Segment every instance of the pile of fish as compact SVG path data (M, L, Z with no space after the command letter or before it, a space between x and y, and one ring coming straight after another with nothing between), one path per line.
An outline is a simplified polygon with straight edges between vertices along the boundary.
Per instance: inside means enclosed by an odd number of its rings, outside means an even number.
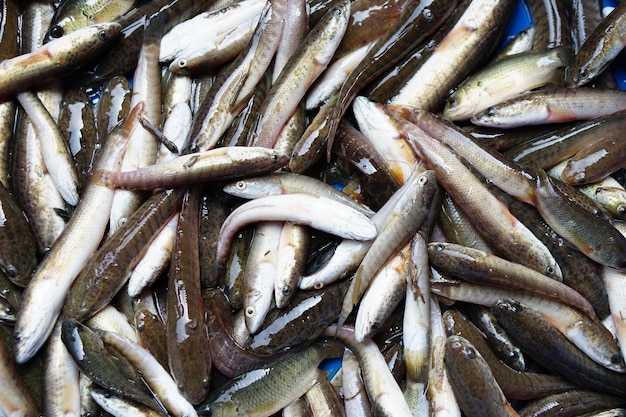
M604 12L596 1L518 0L160 0L145 1L67 0L61 2L0 0L0 404L0 416L273 416L621 416L626 414L626 193L622 168L626 167L626 91L619 90L610 70L626 44L626 2ZM506 24L523 9L531 15L531 24L514 34Z

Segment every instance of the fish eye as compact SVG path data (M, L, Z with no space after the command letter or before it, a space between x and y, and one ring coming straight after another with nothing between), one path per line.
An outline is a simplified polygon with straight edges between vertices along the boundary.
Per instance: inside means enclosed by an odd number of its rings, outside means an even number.
M279 159L279 156L276 154L272 154L271 157L272 162L274 163L278 163Z
M286 285L284 286L283 286L281 290L283 295L285 296L289 296L292 294L293 290L291 286Z
M245 310L245 315L250 318L255 316L256 312L256 311L255 307L251 306L247 306Z
M546 274L549 275L553 275L555 272L555 268L552 266L547 266L546 269Z
M491 117L492 117L496 115L496 109L494 107L490 107L485 111L486 116Z
M109 39L109 36L106 30L101 30L98 32L98 36L99 40L104 41L105 41Z
M314 285L314 289L320 290L321 289L325 286L324 285L322 282L319 282Z
M418 179L418 183L421 185L423 185L427 183L428 182L428 178L426 176L422 176Z
M61 37L64 36L65 32L63 28L57 24L50 29L50 37L56 39Z
M611 357L611 363L614 364L620 364L623 362L623 358L621 354L616 354Z
M454 108L458 105L458 101L454 96L447 101L447 107L450 108Z
M435 249L437 252L441 252L444 251L444 245L442 244L436 244Z
M183 68L187 67L187 63L186 59L179 59L177 63L177 65L179 68Z
M14 265L10 264L5 266L5 272L9 278L14 278L18 275L17 270L17 269Z
M586 68L581 68L578 70L578 74L580 78L581 79L586 79L588 76L588 72Z
M8 306L4 309L5 314L10 316L14 315L14 311L12 307Z
M626 205L622 205L622 204L617 207L617 213L621 216L622 216L626 214Z
M246 185L245 181L239 181L235 184L235 188L238 190L244 190L246 189Z

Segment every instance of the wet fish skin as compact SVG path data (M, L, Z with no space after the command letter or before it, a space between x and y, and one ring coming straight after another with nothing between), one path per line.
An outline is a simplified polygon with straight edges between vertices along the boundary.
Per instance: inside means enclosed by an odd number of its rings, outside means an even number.
M317 367L322 360L330 355L338 354L338 343L329 349L319 344L315 344L303 350L292 350L274 359L255 370L251 370L228 382L219 389L213 392L199 407L198 411L200 416L258 417L269 416L275 413L306 392L314 383L320 372Z
M28 221L17 202L5 187L0 184L0 211L3 221L0 227L0 269L5 277L15 284L21 287L25 287L31 281L31 275L35 268L37 263L37 251L34 234Z
M105 0L66 0L61 2L57 8L49 29L46 36L46 42L62 37L78 29L92 24L115 21L122 15L131 9L136 0L109 1Z
M134 379L128 377L128 369L123 370L119 367L129 364L117 360L107 351L101 337L95 332L86 326L73 319L62 320L61 338L79 368L99 385L118 395L132 399L159 411L158 405L134 369L132 371L135 375Z
M543 171L539 169L537 187L534 195L535 205L543 218L556 232L590 258L604 265L620 270L626 270L626 239L605 219L592 214L573 198L568 195L580 192L576 190L569 190L565 185L550 177ZM577 224L574 229L571 224Z
M83 28L66 37L54 41L42 46L35 51L4 60L0 65L0 97L5 98L10 95L23 90L42 80L60 76L74 70L88 60L94 58L113 42L120 33L121 27L118 23L102 23Z
M198 404L206 397L209 388L212 363L209 348L209 338L205 321L206 315L201 293L201 286L198 242L197 244L201 186L187 187L180 211L175 243L172 254L168 278L166 336L169 368L182 394L193 404Z
M626 375L609 370L597 364L577 349L540 314L520 302L510 299L500 300L493 304L492 310L500 323L527 354L544 367L561 376L571 381L600 391L617 395L624 395ZM622 361L621 355L617 355L617 360Z
M16 341L16 360L20 363L26 362L41 348L51 331L55 321L62 309L66 294L74 280L87 260L100 244L108 222L108 215L114 191L90 182L83 193L82 198L68 224L44 259L38 266L24 295L14 333ZM142 106L140 105L133 109L128 119L110 134L97 164L98 169L115 169L118 165L130 132L136 127ZM70 258L67 253L73 253Z
M593 29L589 36L581 46L572 63L568 70L567 77L567 87L578 87L587 83L597 76L616 58L619 53L626 45L626 6L616 7L606 18L601 20L597 27Z
M500 387L497 383L489 366L480 353L468 340L461 336L452 335L447 338L445 345L445 361L451 383L462 411L469 417L488 416L518 416L505 397Z

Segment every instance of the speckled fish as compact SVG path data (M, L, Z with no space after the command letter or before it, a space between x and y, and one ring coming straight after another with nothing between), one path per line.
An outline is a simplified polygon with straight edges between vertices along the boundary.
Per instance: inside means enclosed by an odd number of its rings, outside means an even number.
M445 345L445 361L451 383L460 405L461 409L466 416L471 417L488 416L497 417L508 416L513 417L518 415L505 397L500 387L497 383L489 366L481 355L467 339L454 335L447 338Z
M438 185L434 171L430 170L420 173L417 169L412 177L407 180L407 184L414 181L419 185L414 194L404 195L382 227L380 227L378 235L360 264L346 296L339 320L340 325L345 320L367 289L375 275L392 255L400 248L409 241L425 219L430 211Z
M521 417L554 417L566 415L572 415L588 417L619 417L624 416L625 409L616 409L610 407L619 406L623 406L623 398L619 395L601 393L595 390L579 388L570 391L546 396L527 403L519 412Z
M626 165L624 161L626 154L626 148L622 140L617 140L610 137L608 138L599 138L586 146L569 159L561 174L561 179L567 183L575 185L580 185L593 183L602 180Z
M585 194L595 201L606 210L616 220L626 220L626 191L622 185L616 180L610 176L601 181L578 188Z
M3 220L0 226L0 270L5 276L15 284L24 287L30 282L32 273L37 263L37 251L35 243L35 238L30 225L27 219L15 200L4 186L0 186L0 213Z
M592 387L596 390L622 396L626 390L625 385L626 375L606 369L590 359L579 350L547 320L538 312L520 302L510 299L498 300L491 308L500 323L527 354L544 367L560 376L587 387Z
M524 303L537 310L582 351L596 362L613 371L620 373L626 372L626 368L618 347L609 331L601 324L574 308L548 298L540 297L520 291L505 289L492 286L480 285L463 282L448 284L436 282L431 282L431 289L434 293L450 299L469 302L486 306L490 306L499 299L512 298Z
M103 331L101 337L105 346L111 347L117 351L127 359L129 363L135 367L142 375L142 379L149 387L151 391L158 400L172 416L179 417L196 417L198 414L192 405L181 394L176 383L167 370L161 366L151 353L137 344L113 332L107 331Z
M26 91L17 93L17 98L21 106L25 111L32 123L39 138L41 153L46 167L57 189L65 201L72 206L77 206L79 199L80 185L77 171L70 152L69 147L55 121L36 94Z
M98 23L112 22L131 9L136 0L123 0L119 1L101 0L64 0L58 5L47 35L47 41L61 37L83 27Z
M34 84L46 79L61 76L74 70L89 59L93 59L114 41L119 34L121 27L118 23L101 23L83 28L67 36L53 41L30 53L20 55L14 58L4 60L0 64L0 97L5 97L27 88Z
M619 4L606 18L602 20L585 41L580 48L568 70L567 81L568 87L577 87L587 83L605 70L608 66L626 46L626 5L619 6Z
M484 334L486 339L501 361L505 363L510 368L520 372L524 372L526 367L526 361L522 350L511 340L488 307L477 305L472 305L469 309L469 314L472 321Z
M429 112L403 107L394 106L389 107L423 130L429 135L449 146L474 169L497 187L524 202L532 202L531 197L534 186L534 173L530 170L519 166L483 144L469 135L452 123Z
M340 354L339 344L332 343L330 347L320 344L314 344L304 350L294 349L268 362L257 369L249 371L229 381L220 388L211 393L207 400L201 404L198 410L201 416L224 417L269 417L305 393L310 389L321 372L318 367L321 361L330 355L336 355Z
M68 291L67 299L63 308L63 316L67 318L74 318L83 321L95 314L110 302L128 279L140 256L146 251L147 247L158 231L164 227L166 221L180 206L180 202L183 194L181 190L167 190L160 193L156 193L151 197L131 215L128 222L109 238L103 244L88 260Z
M344 35L348 24L351 9L349 1L344 1L331 8L328 12L309 33L298 49L285 65L269 91L260 110L255 130L253 144L257 146L273 147L281 130L293 113L307 90L313 82L327 66Z
M563 81L563 69L568 66L571 60L571 50L566 47L558 47L542 51L535 51L506 57L474 73L456 88L455 92L449 97L443 111L443 116L450 120L466 120L480 111L530 90L550 84L561 85Z
M226 180L255 173L260 174L271 172L283 166L288 160L287 156L272 149L260 147L224 147L183 155L162 163L141 168L130 171L115 171L94 170L93 179L96 183L110 187L137 190L148 190L160 188L172 188L199 182Z
M237 2L218 10L202 13L177 25L164 35L161 41L160 62L171 62L169 68L172 72L180 74L186 73L191 74L216 68L237 56L249 41L257 24L262 10L266 2L257 0L248 0Z
M456 277L478 283L503 286L523 290L552 298L581 309L591 317L595 317L594 309L584 297L570 287L524 266L506 260L479 250L452 243L438 242L431 242L428 248L431 265L441 271Z
M391 101L394 104L407 105L435 112L439 111L444 103L448 92L459 84L495 47L504 29L501 22L506 21L513 12L515 2L511 1L483 0L473 0L462 8L462 12L430 56L410 78Z
M578 120L585 120L626 110L626 92L619 90L587 88L582 87L574 89L567 88L538 90L490 107L472 117L471 122L477 125L505 128L510 128L538 124L561 123Z
M333 140L340 120L359 90L407 54L411 48L436 31L451 14L456 4L427 0L425 1L409 2L402 11L401 15L388 30L385 35L377 40L361 63L350 75L344 83L338 93L333 95L324 105L309 125L296 145L289 165L291 171L300 173L305 171L322 157L322 147L326 145L326 157L330 159Z
M416 153L424 156L428 163L435 171L437 179L450 194L452 198L459 206L473 221L491 246L506 258L526 265L546 275L562 279L560 268L548 249L516 218L509 211L463 163L446 145L428 136L417 125L396 117L395 121ZM388 113L394 117L389 110Z
M531 399L541 397L548 394L567 391L573 389L576 385L554 375L530 372L523 372L514 370L503 363L501 357L495 354L489 342L475 325L457 310L449 309L443 314L443 319L446 330L448 336L456 335L461 336L471 342L480 353L491 368L495 378L508 399Z
M62 320L61 337L67 349L82 372L86 374L99 385L111 391L115 394L130 398L157 410L161 409L140 378L136 370L131 368L128 362L118 360L107 351L100 336L88 327L72 319Z
M183 396L193 404L199 404L208 394L210 381L211 361L204 303L201 294L198 236L199 211L201 198L201 186L188 187L182 203L168 277L166 332L169 368Z
M45 358L46 361L44 386L45 398L44 406L46 415L78 415L80 412L80 397L79 370L71 355L67 350L61 338L61 322L59 321L55 326L47 345Z
M381 352L372 339L367 339L361 342L357 342L353 327L332 325L325 330L326 335L334 335L351 350L355 353L361 366L363 380L374 411L374 415L388 417L404 417L413 416L398 384L394 378Z
M538 170L538 177L537 188L534 194L535 206L543 218L556 232L586 255L600 264L620 270L626 270L626 238L619 233L611 223L604 218L594 215L581 204L582 198L576 198L576 192L586 198L577 190L548 176L544 171ZM572 221L577 226L572 227Z
M15 329L16 349L16 360L20 363L28 361L41 347L47 339L62 308L68 290L89 257L95 252L101 241L108 223L109 212L114 190L90 182L87 187L66 228L43 260L38 266L29 285L25 291ZM110 134L97 164L97 168L115 170L118 166L130 132L136 127L142 106L137 106L126 121Z
M341 307L341 303L349 285L347 281L342 281L317 290L297 292L290 304L285 309L274 309L269 312L257 333L252 335L245 346L247 351L262 355L272 355L288 349L292 346L309 343L319 336L322 331L337 318Z

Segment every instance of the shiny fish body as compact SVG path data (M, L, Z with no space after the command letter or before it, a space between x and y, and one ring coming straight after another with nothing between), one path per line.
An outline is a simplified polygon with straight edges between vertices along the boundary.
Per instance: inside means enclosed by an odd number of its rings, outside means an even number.
M518 415L506 399L495 379L491 370L482 356L467 339L455 335L450 337L446 340L445 349L446 353L445 360L453 389L459 400L459 404L465 415L469 417L488 416L508 416L513 417Z
M261 174L273 171L284 165L287 161L287 156L271 149L258 147L224 147L180 156L159 164L124 172L116 172L108 170L95 170L93 177L95 181L104 186L136 190L148 190L160 188L172 188L199 182L224 180L255 173Z
M42 80L58 76L71 71L88 59L103 51L119 34L121 27L118 23L103 23L86 27L67 36L49 43L32 52L2 61L0 65L0 97L4 98L19 91L23 90Z
M625 390L624 386L625 374L614 372L600 366L578 350L539 313L519 302L510 299L506 299L495 302L492 309L501 325L508 330L512 338L535 360L543 366L564 377L582 385L586 385L602 392L606 392L622 396ZM540 349L536 349L540 345Z
M253 28L266 2L258 0L247 0L213 11L201 13L192 18L180 23L164 34L161 40L160 62L174 62L182 57L191 55L200 48L205 49L213 45L217 47L224 38L228 37L230 33L237 30L238 26L254 22ZM207 27L211 29L206 31Z
M18 203L4 186L0 185L0 217L2 221L0 225L0 270L6 278L15 284L21 287L25 287L31 280L31 275L36 266L37 260L37 251L35 237L27 218L22 211Z
M423 154L436 173L437 179L450 194L455 202L464 210L465 214L472 217L474 222L479 226L479 230L484 231L483 236L496 250L506 254L507 259L514 260L547 275L562 279L560 268L547 248L517 219L510 212L503 203L487 190L482 182L476 178L453 153L447 146L435 140L423 139L424 135L418 127L411 123L397 119L398 123L410 144L418 154ZM494 238L497 234L501 238Z
M199 257L197 243L201 187L188 187L180 211L175 243L171 259L168 281L166 333L169 368L183 396L194 405L200 403L207 395L210 381L211 361L208 342L208 336L205 319L206 315L201 293Z
M137 264L139 256L146 251L147 246L175 210L179 209L182 194L182 190L168 190L155 194L131 215L127 224L117 230L90 258L70 288L63 310L63 316L67 318L75 318L82 321L94 315L108 304L127 281L133 268Z
M562 88L535 91L490 107L484 111L479 113L471 118L471 122L480 126L488 126L506 128L510 128L536 124L561 123L570 121L590 119L624 110L626 110L626 92L622 91L606 89L578 88L574 89ZM591 107L589 103L595 103Z
M408 242L427 217L438 186L434 171L430 170L421 173L416 169L413 177L408 179L407 183L416 182L418 188L414 194L406 194L399 201L391 214L379 231L377 237L359 265L345 300L339 320L343 322L370 285L372 279L392 254Z
M72 319L62 321L61 337L68 351L81 371L100 386L104 387L114 393L141 403L155 409L160 408L139 377L137 370L131 367L128 362L117 359L105 347L100 336L88 327Z
M613 371L623 373L626 369L618 347L611 335L605 327L587 316L578 310L559 302L518 291L511 290L494 287L464 283L459 283L451 285L432 283L431 288L434 293L458 301L465 301L490 307L497 299L512 298L524 303L537 310L566 336L572 342L596 362Z
M98 23L112 22L131 9L136 0L123 0L119 1L99 0L66 0L61 2L56 11L47 34L47 42L62 37L83 27Z
M32 395L25 384L21 376L18 372L10 350L4 340L0 340L0 368L2 372L0 374L0 411L3 415L12 416L35 417L41 415L39 411L36 407Z
M428 248L430 264L436 268L455 277L465 279L472 282L502 286L513 289L517 289L535 293L542 296L549 297L573 306L583 311L591 317L595 317L595 313L590 303L580 294L561 282L550 278L531 269L475 249L451 243L434 242L429 244Z
M578 193L575 189L568 192L568 188L561 185L546 174L540 171L537 188L535 195L535 205L544 219L556 232L586 255L600 264L620 270L626 269L626 239L605 219L593 215L573 197L567 194ZM571 226L576 223L576 227Z
M180 393L177 385L170 375L147 350L127 339L112 332L104 331L102 335L102 339L105 345L112 347L118 351L134 366L140 371L142 376L156 397L173 416L180 417L193 417L198 415L194 408Z
M391 103L411 106L435 112L439 111L449 90L457 86L479 62L482 56L487 55L495 47L496 41L500 36L499 22L508 19L513 10L514 2L489 0L485 1L475 0L470 2L461 15L431 55L391 101Z
M413 416L401 390L388 367L384 357L377 346L370 338L357 343L353 327L330 325L326 331L328 335L334 334L337 338L355 353L361 366L363 381L371 401L375 415L383 417L404 417Z
M285 172L281 172L266 176L244 178L232 183L226 184L223 189L227 193L239 197L249 199L281 194L297 192L303 192L326 197L339 201L357 210L370 217L375 213L372 210L356 201L349 195L338 190L334 187L328 184L309 176L296 174Z
M72 357L67 350L61 338L61 322L58 321L49 340L46 351L45 387L45 415L64 416L78 415L80 412L81 399L79 393L80 389L79 378L79 371Z
M616 58L620 51L626 47L626 6L616 7L605 19L603 19L597 26L581 46L572 63L568 71L567 83L568 87L578 87L587 83L603 71Z
M496 380L507 397L511 399L530 399L542 397L547 394L563 392L573 389L576 385L562 378L552 375L537 373L516 371L504 364L499 356L495 355L491 346L477 327L457 310L452 309L445 312L443 318L448 336L456 335L461 336L471 342L480 353L491 368Z
M228 382L219 389L213 392L209 397L199 408L199 414L203 416L224 417L269 417L305 393L314 383L320 372L317 368L319 364L328 354L323 346L315 344L302 351L291 351L268 362L261 367L250 371Z
M571 58L571 51L565 47L558 47L544 51L540 51L506 57L494 64L474 73L460 85L448 99L442 115L449 120L465 120L477 113L489 107L530 90L549 84L559 85L563 77L562 70L569 65Z
M144 103L143 117L153 124L160 126L161 122L162 98L160 69L158 58L160 44L157 32L159 28L158 19L154 25L149 25L144 34L138 62L133 77L133 86L130 105L133 109L139 102ZM147 129L137 129L132 132L120 166L120 171L129 171L153 165L157 159L158 143L153 134ZM121 227L128 219L132 212L137 209L145 198L141 193L126 190L116 190L111 210L109 236Z
M259 112L259 117L254 134L255 139L252 143L257 146L273 147L280 132L311 84L327 66L342 39L347 27L351 9L349 1L344 1L329 10L327 14L309 33L299 48L289 60L269 91Z
M224 265L233 236L236 230L251 222L272 220L287 221L305 225L346 238L360 240L370 240L376 236L377 230L373 223L364 215L345 205L326 198L297 193L255 199L246 203L234 210L224 222L221 228L217 244L217 261L219 265Z
M16 346L16 360L20 363L27 361L39 350L52 330L55 321L61 311L67 291L87 260L97 248L104 234L108 221L108 215L113 196L113 190L90 182L84 192L82 198L66 228L43 260L38 266L29 285L25 291L15 330ZM133 114L108 137L107 144L103 150L97 165L97 169L114 170L118 167L129 133L136 125L141 106L135 108ZM72 256L68 257L69 252Z
M78 174L73 162L69 148L55 122L42 103L34 93L28 92L22 92L17 94L17 99L22 107L28 115L39 137L41 153L47 170L50 174L52 179L65 201L69 204L73 206L77 205L79 198L79 183Z

